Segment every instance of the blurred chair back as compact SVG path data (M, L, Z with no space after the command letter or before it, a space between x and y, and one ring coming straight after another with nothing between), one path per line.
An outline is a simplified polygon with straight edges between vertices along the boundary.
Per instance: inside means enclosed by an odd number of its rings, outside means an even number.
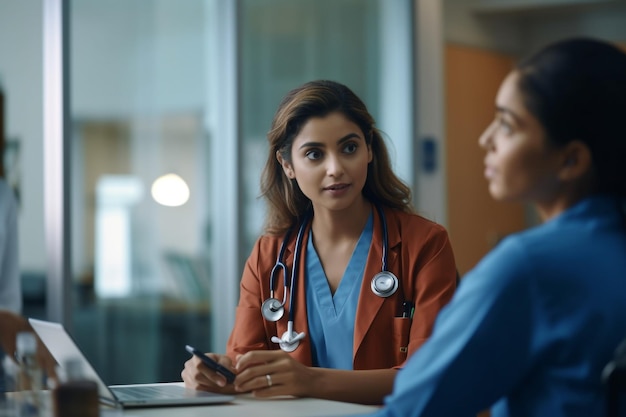
M603 371L602 377L607 389L607 417L618 417L626 414L626 403L621 404L620 398L623 399L626 397L626 337L619 345L616 350L613 360L607 364ZM625 410L624 412L620 412L621 408Z

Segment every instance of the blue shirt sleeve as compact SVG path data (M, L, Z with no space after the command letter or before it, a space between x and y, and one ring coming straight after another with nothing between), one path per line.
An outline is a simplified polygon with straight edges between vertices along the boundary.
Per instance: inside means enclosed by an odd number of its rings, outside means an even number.
M527 279L529 274L524 250L513 240L505 240L469 273L464 278L452 301L445 307L437 318L432 336L410 359L404 368L398 373L392 394L385 399L385 407L373 415L382 417L401 416L473 416L492 405L515 385L527 371L532 349L531 330L533 311L527 292L532 291Z

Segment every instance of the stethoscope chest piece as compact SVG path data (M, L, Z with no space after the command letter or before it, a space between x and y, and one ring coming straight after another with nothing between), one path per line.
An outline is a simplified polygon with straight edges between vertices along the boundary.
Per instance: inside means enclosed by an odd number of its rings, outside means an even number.
M372 278L371 285L371 289L374 294L380 297L386 298L394 294L398 288L398 278L392 273L388 271L382 271L377 274Z
M263 317L267 320L273 322L280 320L283 316L285 311L284 306L280 301L275 298L267 298L262 304L261 308Z
M304 338L304 333L299 334L293 331L286 330L280 339L276 337L272 337L272 341L279 344L280 349L286 352L293 352L299 345L300 340Z
M303 332L298 333L293 330L293 321L289 321L287 331L284 332L281 338L274 336L271 338L271 342L279 344L280 349L286 352L291 352L295 350L299 345L300 341L305 338L305 333Z

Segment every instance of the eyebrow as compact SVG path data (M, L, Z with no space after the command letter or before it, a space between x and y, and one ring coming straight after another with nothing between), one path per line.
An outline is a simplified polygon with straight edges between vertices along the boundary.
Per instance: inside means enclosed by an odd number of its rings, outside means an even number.
M496 111L499 113L503 113L508 115L514 119L515 123L519 125L523 125L523 121L522 120L516 113L509 109L505 107L499 106L496 105Z
M346 135L340 138L337 142L338 146L345 142L353 138L362 139L362 137L358 135L359 134L353 132ZM311 147L322 147L326 145L320 142L306 142L300 146L299 149L301 149Z

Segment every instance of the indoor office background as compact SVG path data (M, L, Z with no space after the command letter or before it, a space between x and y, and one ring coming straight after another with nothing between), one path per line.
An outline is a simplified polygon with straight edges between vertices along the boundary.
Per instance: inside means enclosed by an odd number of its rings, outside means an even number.
M504 235L531 225L536 219L522 206L494 204L488 195L482 173L482 153L475 142L493 114L493 98L500 81L518 57L554 39L574 35L591 35L626 44L626 2L594 0L221 0L0 0L0 83L5 94L4 119L8 176L20 195L19 244L25 315L63 321L92 363L109 384L179 380L187 342L203 350L223 351L232 324L241 268L260 230L265 209L258 197L258 179L266 154L265 134L280 99L290 89L310 79L329 78L348 84L368 105L391 146L395 170L413 187L417 209L449 229L461 273L465 272ZM64 107L47 105L45 90L58 81L49 67L56 29L49 10L62 5L65 27L60 43L66 47ZM55 148L44 120L55 115L64 121L65 141ZM55 193L67 198L61 220L65 227L61 244L55 239ZM55 178L54 157L65 163L62 179ZM65 291L54 291L60 270Z

